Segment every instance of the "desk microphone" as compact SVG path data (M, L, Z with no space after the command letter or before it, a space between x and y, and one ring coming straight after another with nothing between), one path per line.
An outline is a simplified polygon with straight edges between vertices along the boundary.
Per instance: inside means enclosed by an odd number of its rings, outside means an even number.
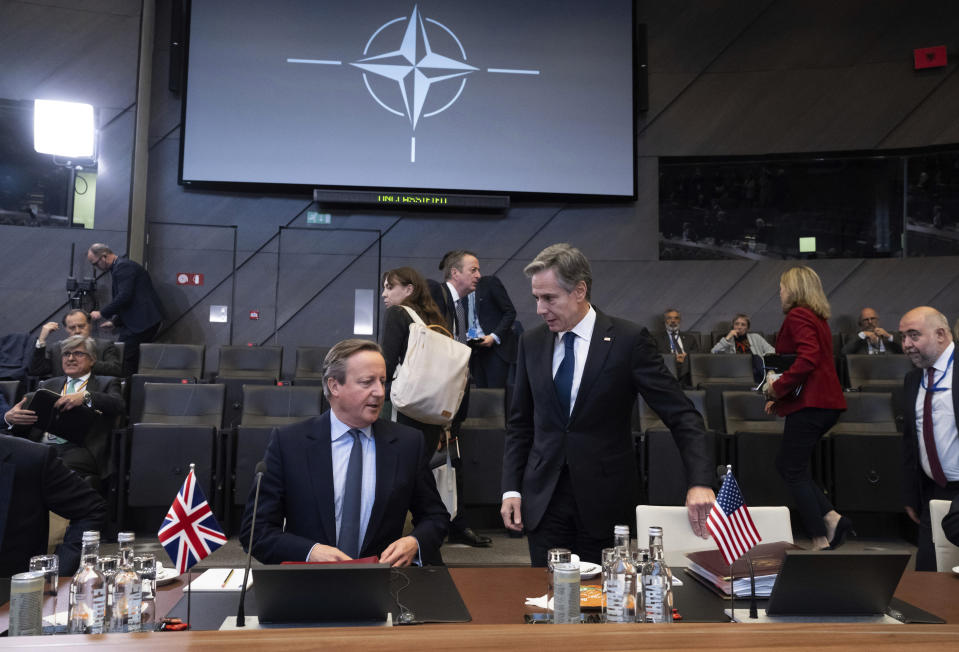
M236 622L236 627L245 627L245 620L244 605L251 565L253 536L258 505L258 500L262 478L266 470L266 466L265 461L260 461L255 468L256 487L255 494L254 507L251 520L251 527L248 546L248 553L239 600Z

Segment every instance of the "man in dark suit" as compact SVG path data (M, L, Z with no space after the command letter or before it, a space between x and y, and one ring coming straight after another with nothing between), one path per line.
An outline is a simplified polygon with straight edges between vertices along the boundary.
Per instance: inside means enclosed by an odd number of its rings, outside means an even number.
M904 352L918 368L910 371L904 379L903 482L905 494L905 512L919 526L916 571L936 571L936 564L928 503L932 499L954 500L959 494L959 436L956 418L959 413L959 377L954 359L955 345L945 316L933 308L924 306L908 311L900 321Z
M42 326L40 334L37 339L28 370L29 375L44 378L63 375L63 370L60 361L60 342L55 342L47 346L48 335L60 328L60 324L56 322L48 322ZM112 341L98 338L94 340L97 348L97 359L92 371L99 376L122 376L120 353ZM78 335L92 337L92 320L90 314L80 308L69 311L64 317L63 324L69 336Z
M261 486L252 551L258 560L269 565L286 561L334 561L378 555L381 562L403 567L419 559L434 559L446 533L449 516L440 498L427 463L421 431L378 419L385 398L386 366L377 343L356 339L341 341L331 349L323 364L323 388L331 409L317 417L273 431L265 456L267 468ZM240 541L248 542L255 486L246 505ZM401 536L407 512L412 512L413 532L408 536Z
M157 334L163 317L162 306L148 273L144 268L132 260L120 258L105 244L96 243L91 246L87 253L87 260L98 269L111 272L112 288L111 301L100 310L91 312L91 317L98 322L102 317L109 321L100 324L101 328L110 325L116 327L119 341L125 343L123 367L125 376L135 374L138 370L140 344L153 341Z
M515 309L502 282L496 276L480 276L478 258L471 252L464 250L453 250L444 255L439 267L444 275L444 284L428 281L432 297L453 327L454 336L471 345L470 371L473 383L478 387L505 387L510 366L516 359L516 341L512 329L516 314ZM461 314L457 309L455 300L466 297ZM459 324L464 317L465 324Z
M691 525L697 534L706 537L705 521L715 497L711 488L715 467L707 446L703 421L665 366L646 330L631 322L611 317L595 309L590 302L591 272L588 260L579 250L565 243L546 247L524 270L531 279L532 293L545 324L526 331L520 340L516 378L504 455L502 518L507 528L518 531L526 527L533 566L545 566L548 548L567 547L585 560L599 562L602 548L612 545L614 524L632 522L639 489L630 414L638 392L669 427L683 457L689 487L686 500Z
M91 372L96 360L96 345L92 339L77 334L61 342L61 363L65 375L42 382L40 388L61 394L54 406L62 412L85 407L96 410L97 414L88 431L77 439L83 443L69 441L44 431L35 411L23 408L32 396L30 394L5 413L4 418L14 434L22 435L53 447L67 467L86 477L101 478L108 473L109 438L118 417L126 410L118 379L113 377L99 377Z
M880 326L878 315L874 309L866 307L861 310L859 321L860 331L851 336L843 348L843 355L858 354L879 354L894 353L898 354L903 352L902 346L896 341L894 336Z
M698 337L681 332L681 312L674 308L668 308L663 314L665 331L661 333L657 333L654 337L657 349L663 355L672 355L676 362L677 376L684 386L691 386L690 369L687 354L701 351Z
M51 448L8 435L0 435L0 578L29 570L29 557L46 553L48 541L49 510L70 521L62 543L57 547L60 574L68 576L75 572L79 564L81 535L84 530L100 530L106 520L106 505L100 496L78 475L66 468Z

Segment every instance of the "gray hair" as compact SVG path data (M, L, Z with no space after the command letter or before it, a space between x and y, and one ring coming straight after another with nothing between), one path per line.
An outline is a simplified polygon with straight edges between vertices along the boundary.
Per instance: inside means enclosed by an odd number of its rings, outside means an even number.
M89 250L93 255L98 257L102 255L109 254L113 253L113 252L108 245L101 243L93 243L89 248Z
M583 281L586 286L586 300L590 301L592 278L589 261L581 251L567 243L560 243L545 247L524 269L524 273L529 277L548 269L553 269L560 285L566 292L572 292L579 282Z
M97 360L97 354L96 343L92 338L81 335L73 335L64 339L61 343L60 347L61 353L74 350L82 347L92 360Z
M332 378L341 384L345 383L347 362L353 355L362 351L372 351L382 355L382 348L374 341L355 338L343 340L334 345L325 357L322 368L322 377L323 391L326 398L330 399L330 392L328 384L328 379Z

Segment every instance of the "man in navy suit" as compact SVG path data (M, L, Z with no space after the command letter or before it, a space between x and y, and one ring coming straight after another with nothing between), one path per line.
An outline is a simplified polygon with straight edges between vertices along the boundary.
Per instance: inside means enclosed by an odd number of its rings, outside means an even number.
M60 574L68 576L75 572L79 563L81 535L84 530L100 530L106 519L106 506L103 500L80 476L66 468L52 448L8 435L0 435L0 577L8 577L28 570L30 557L47 552L49 510L71 521L62 542L57 548Z
M918 526L918 548L916 558L916 571L937 571L928 500L935 499L954 500L959 494L959 434L956 417L959 412L959 377L954 359L955 347L946 317L934 308L923 306L909 311L901 319L899 327L903 335L903 350L917 368L907 374L904 381L903 462L903 484L905 495L905 512Z
M263 563L274 564L286 561L333 561L377 555L382 562L404 567L414 561L434 559L448 528L449 515L439 497L424 451L424 438L418 430L378 419L385 397L386 365L376 342L353 339L339 342L330 351L323 364L323 387L331 410L306 421L274 430L267 448L252 549L254 557ZM248 540L255 486L246 505L240 539L245 545ZM407 512L412 512L413 532L408 536L401 536Z
M496 276L481 276L478 258L472 252L465 250L455 250L445 253L439 267L444 275L444 284L429 280L429 286L432 297L453 328L453 334L462 341L471 343L472 349L470 367L472 382L478 387L505 387L510 366L516 359L516 340L512 329L516 314L515 309L502 282ZM457 310L456 299L462 299L464 303L462 310Z
M632 522L640 485L631 430L631 412L638 392L669 427L682 455L688 486L686 501L691 525L697 534L706 538L705 521L715 496L711 487L715 468L707 445L703 420L665 366L648 332L636 324L604 314L590 304L592 276L588 260L579 250L565 243L547 247L525 268L543 325L526 331L520 339L516 377L504 454L502 517L506 527L519 532L526 525L532 565L544 567L548 548L567 547L585 560L599 562L602 548L613 545L613 525Z
M157 335L163 316L161 303L147 271L134 261L118 257L106 244L96 243L89 248L86 259L98 269L111 272L112 288L111 301L99 311L92 311L91 316L96 322L105 317L108 321L100 324L101 329L110 325L116 328L119 341L124 343L123 371L128 376L137 373L141 343L152 342Z

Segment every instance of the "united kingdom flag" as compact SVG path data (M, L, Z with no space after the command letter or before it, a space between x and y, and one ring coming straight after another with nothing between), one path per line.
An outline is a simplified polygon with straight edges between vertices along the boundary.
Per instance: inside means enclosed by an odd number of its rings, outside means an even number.
M166 516L158 534L159 541L163 545L179 573L183 573L224 544L227 539L215 518L204 494L197 482L192 468Z

